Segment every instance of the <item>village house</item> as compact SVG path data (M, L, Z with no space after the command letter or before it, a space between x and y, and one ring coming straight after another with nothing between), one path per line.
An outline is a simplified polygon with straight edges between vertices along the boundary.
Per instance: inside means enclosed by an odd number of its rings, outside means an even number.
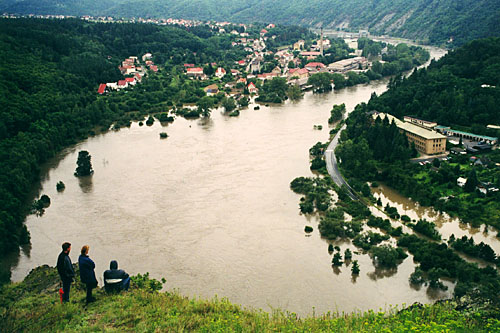
M147 53L142 56L142 61L145 62L147 60L152 59L152 55L151 53Z
M196 68L187 68L186 73L188 77L199 79L203 79L207 76L203 73L203 68L199 67L194 67Z
M117 84L117 89L121 89L129 87L128 86L128 84L126 80L119 80Z
M158 72L158 67L155 65L150 65L149 68L151 70L154 72Z
M460 187L464 187L467 181L467 178L459 177L457 179L457 185Z
M231 69L231 72L232 76L236 76L240 74L240 71L239 71L235 69Z
M106 87L112 90L116 90L118 89L118 85L117 82L109 82L111 83L106 83Z
M278 77L279 75L275 73L271 72L272 73L267 73L259 74L257 75L258 79L262 80L266 81L264 80L275 78L273 77Z
M297 42L293 44L293 50L300 50L304 49L305 43L305 41L304 40L301 40L297 41Z
M272 70L272 73L277 75L278 76L282 75L281 74L281 68L277 66Z
M242 77L243 78L239 78L237 81L237 83L242 83L246 85L247 81L247 79Z
M221 79L222 78L226 75L226 70L224 68L220 67L218 67L215 73L215 76Z
M305 65L305 67L310 73L311 74L317 73L321 71L325 71L326 70L326 66L322 63L318 62L312 62Z
M250 94L257 94L258 92L258 87L257 89L253 82L250 82L250 84L248 84L247 88Z
M219 91L217 84L213 84L208 86L203 89L207 95L208 96L216 95Z
M309 71L305 68L293 68L295 69L290 69L288 72L288 78L296 77L300 79L307 79L309 76Z
M135 78L133 77L127 77L129 78L125 78L125 80L128 84L129 85L135 85L136 83Z

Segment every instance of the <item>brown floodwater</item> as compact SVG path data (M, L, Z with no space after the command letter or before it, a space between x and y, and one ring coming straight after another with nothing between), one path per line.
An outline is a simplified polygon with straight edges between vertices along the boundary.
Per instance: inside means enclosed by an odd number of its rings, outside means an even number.
M327 242L321 238L317 229L317 218L300 216L298 206L300 196L290 190L289 183L298 176L310 176L308 149L318 141L325 141L329 138L327 121L332 105L344 103L349 111L358 103L368 101L372 92L379 94L386 90L387 79L326 94L307 93L301 101L253 110L253 105L234 118L226 116L219 110L213 110L211 119L187 120L179 118L166 127L157 122L149 127L133 123L131 127L94 136L65 150L43 167L39 193L49 195L52 204L41 217L27 216L26 224L31 234L31 248L22 252L14 261L12 276L15 281L21 280L34 267L44 264L54 265L62 243L67 240L73 244L71 259L76 262L82 245L90 245L90 256L96 263L96 273L102 286L102 274L112 259L118 260L120 267L132 274L149 272L155 278L166 277L166 290L177 290L184 295L203 298L224 297L235 303L268 311L276 308L304 315L339 311L350 312L420 302L427 303L449 295L451 291L435 294L411 288L407 280L415 267L410 256L395 270L376 270L367 254L354 254L353 258L359 261L361 272L357 279L352 279L349 266L333 270ZM73 177L79 150L88 150L92 157L94 175L84 179ZM334 242L343 249L357 250L348 241ZM66 190L58 194L55 186L58 181L65 182ZM306 225L314 226L314 232L308 235L303 232ZM170 136L160 140L159 133L165 131ZM312 126L322 124L324 130L315 130ZM441 56L443 51L434 49L433 55Z
M432 207L425 207L421 206L416 202L403 196L393 189L382 184L379 187L372 189L375 198L380 198L383 207L388 204L393 207L397 207L399 215L407 215L413 220L425 219L434 222L443 239L447 240L453 233L457 239L463 236L472 237L475 243L483 242L491 246L494 251L498 254L500 253L500 240L497 236L498 231L492 227L485 228L485 224L478 228L473 227L469 224L461 222L458 218L451 218L448 214L435 211Z

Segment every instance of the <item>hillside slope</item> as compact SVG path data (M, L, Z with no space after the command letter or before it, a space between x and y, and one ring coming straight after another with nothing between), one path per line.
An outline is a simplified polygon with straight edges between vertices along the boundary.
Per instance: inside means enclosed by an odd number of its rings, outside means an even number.
M305 2L296 0L262 0L256 1L240 0L106 0L98 2L87 0L2 0L0 4L0 11L4 12L24 14L107 15L129 17L173 17L178 18L243 22L259 21L330 28L368 29L375 34L386 34L427 41L434 44L441 44L452 38L456 46L472 39L500 35L500 2L493 0L418 0L414 1L404 0L351 0L347 1L335 0L313 0Z
M147 274L134 276L130 291L115 295L107 295L100 288L95 292L97 301L87 306L84 305L85 294L78 281L73 285L71 297L71 303L64 305L59 304L58 296L59 280L55 268L44 266L35 269L20 283L6 285L0 292L0 326L7 332L38 331L42 332L65 331L184 331L310 331L348 332L357 331L423 331L428 332L453 331L476 332L500 330L500 321L490 316L484 311L452 301L429 306L415 305L400 311L394 310L386 313L373 311L348 315L334 313L317 317L299 318L293 313L285 313L278 310L271 314L258 310L244 309L224 299L200 300L190 299L175 293L156 291L163 285L158 281L150 279ZM457 306L463 310L458 312Z

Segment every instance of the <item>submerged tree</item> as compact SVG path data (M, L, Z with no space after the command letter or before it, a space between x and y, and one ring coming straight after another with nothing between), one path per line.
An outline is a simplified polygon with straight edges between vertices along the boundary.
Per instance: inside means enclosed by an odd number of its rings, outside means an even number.
M75 172L74 175L79 177L82 176L87 176L92 175L93 171L91 163L91 156L88 151L80 151L78 157L77 163L77 167Z
M358 275L360 271L359 265L357 260L354 260L351 268L352 275Z

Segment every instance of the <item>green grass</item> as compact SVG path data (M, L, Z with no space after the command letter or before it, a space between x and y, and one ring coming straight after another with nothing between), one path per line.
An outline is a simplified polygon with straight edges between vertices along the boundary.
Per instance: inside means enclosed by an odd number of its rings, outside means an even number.
M216 331L257 332L277 331L292 332L300 331L359 332L399 332L403 331L426 332L439 332L448 331L461 332L500 331L500 320L482 317L481 313L465 313L455 310L453 301L433 305L415 306L401 310L394 309L388 312L369 311L364 313L344 314L332 313L318 317L299 318L293 313L275 311L271 314L258 310L247 310L224 299L214 298L210 300L191 299L175 293L154 291L160 285L146 276L138 276L130 291L108 296L101 288L94 292L98 301L87 306L84 302L85 294L78 282L74 283L70 304L60 305L57 292L59 288L57 274L53 268L44 266L34 270L23 282L4 286L0 297L0 325L2 332L95 332L99 331L114 332Z

